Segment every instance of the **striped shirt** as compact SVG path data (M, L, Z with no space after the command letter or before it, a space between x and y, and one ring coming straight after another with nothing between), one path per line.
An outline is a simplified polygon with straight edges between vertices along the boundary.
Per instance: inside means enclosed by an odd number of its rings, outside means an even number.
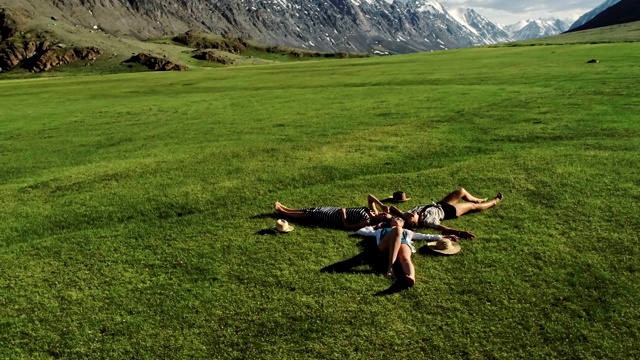
M340 228L344 227L342 219L342 212L340 207L316 207L312 208L307 208L301 209L308 217L311 220L320 225L339 227ZM362 221L369 221L370 219L369 209L365 207L359 207L357 208L346 208L346 213L347 223L351 224L358 223Z

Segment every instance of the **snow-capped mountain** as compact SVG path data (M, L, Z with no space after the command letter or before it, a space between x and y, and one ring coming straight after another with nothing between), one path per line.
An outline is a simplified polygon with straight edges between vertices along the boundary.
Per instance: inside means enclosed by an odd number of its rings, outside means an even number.
M620 2L620 0L607 0L590 11L586 13L576 20L568 29L571 30L580 26L586 23L601 13L605 10L616 4Z
M266 44L289 46L330 52L343 51L370 52L375 49L399 53L448 49L490 44L510 40L500 28L472 10L447 10L439 1L413 0L404 1L394 0L196 0L170 2L165 0L30 0L24 4L26 12L35 8L46 9L42 15L50 17L52 13L71 24L90 28L99 23L101 30L114 36L132 36L141 39L177 34L192 29L203 29L219 35L242 37Z
M490 21L472 9L458 8L448 9L448 13L457 21L468 29L477 36L479 41L485 44L492 44L508 42L513 40L508 33L496 24Z
M505 26L505 29L514 40L525 40L556 35L566 31L569 27L569 23L556 18L547 18L549 19L526 20L521 21L515 24Z
M455 23L463 27L462 34L472 40L475 45L481 45L492 44L510 41L512 40L507 33L498 26L487 19L472 9L459 8L447 9L436 1L414 0L410 0L406 3L409 8L444 24L449 23Z

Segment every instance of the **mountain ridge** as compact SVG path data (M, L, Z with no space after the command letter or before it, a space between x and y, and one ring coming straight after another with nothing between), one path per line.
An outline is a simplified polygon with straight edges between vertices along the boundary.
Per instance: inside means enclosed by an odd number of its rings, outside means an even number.
M622 0L606 9L584 24L574 28L568 31L574 32L614 25L617 25L631 22L640 21L640 7L638 7L637 0Z
M602 3L590 11L584 14L580 17L570 26L568 30L572 30L584 24L592 19L605 10L614 5L618 3L621 0L607 0Z
M545 18L547 19L539 18L541 19L529 20L523 20L513 24L505 26L505 31L515 40L526 40L556 35L566 31L569 27L568 23L562 20L555 18Z
M326 51L351 51L368 52L375 46L381 46L393 52L401 53L440 50L481 45L505 40L504 34L497 27L481 30L482 36L459 22L437 1L412 0L405 4L387 0L273 0L269 1L247 0L219 0L214 2L203 0L184 1L177 3L155 0L32 0L27 3L17 0L1 0L0 5L25 9L30 12L55 17L72 25L101 31L116 37L127 36L141 40L167 35L173 35L193 29L203 29L218 35L244 37L269 44L289 46ZM491 23L486 21L475 20L476 24ZM481 19L478 13L475 18Z

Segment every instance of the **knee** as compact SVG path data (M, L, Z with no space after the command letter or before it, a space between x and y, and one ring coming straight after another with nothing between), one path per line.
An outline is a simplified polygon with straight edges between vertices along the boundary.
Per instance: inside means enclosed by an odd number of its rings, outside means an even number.
M454 191L458 193L460 193L461 194L466 192L466 189L462 187L460 187Z
M400 261L405 263L411 261L411 255L410 251L408 254L405 252L400 252L398 255L399 262Z

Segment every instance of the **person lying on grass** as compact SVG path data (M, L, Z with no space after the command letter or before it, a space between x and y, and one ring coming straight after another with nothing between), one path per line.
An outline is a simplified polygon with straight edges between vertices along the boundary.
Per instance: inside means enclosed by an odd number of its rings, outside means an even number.
M396 217L391 220L390 225L367 226L358 230L357 233L363 236L375 236L379 251L383 254L388 254L388 267L386 272L386 276L392 279L396 279L393 269L393 265L398 259L404 273L404 279L408 285L412 286L416 283L415 269L411 259L411 254L417 252L412 242L413 239L420 240L438 241L447 238L454 242L458 240L458 237L454 235L433 235L418 233L412 231L404 228L404 221L401 217Z
M495 198L489 201L485 198L478 198L472 195L463 188L460 188L455 190L436 203L425 205L419 205L407 212L403 212L394 206L390 206L390 212L394 215L402 217L407 223L407 227L414 228L421 226L433 228L440 231L444 234L456 235L462 238L472 239L476 235L469 231L458 230L441 225L441 221L446 220L455 219L468 213L483 211L492 207L498 204L502 201L503 197L502 193L498 193ZM464 199L464 203L459 201Z
M276 213L286 216L293 219L312 221L315 225L350 230L356 230L369 225L376 225L382 222L386 222L390 221L392 217L389 213L389 208L374 197L370 195L368 198L368 207L344 208L331 206L293 209L287 207L276 201L274 206ZM377 210L379 205L382 211Z

